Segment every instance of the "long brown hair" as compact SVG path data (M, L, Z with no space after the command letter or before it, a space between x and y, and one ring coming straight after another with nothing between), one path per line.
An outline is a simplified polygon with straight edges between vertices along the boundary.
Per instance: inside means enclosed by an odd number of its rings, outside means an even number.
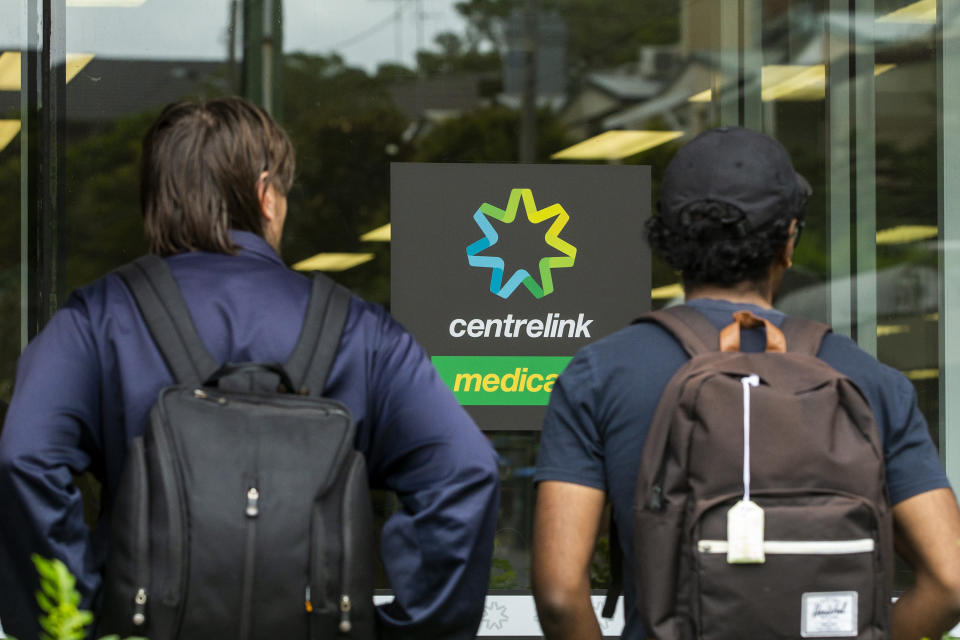
M238 250L229 237L229 229L249 231L262 236L264 232L257 187L262 173L266 171L271 184L285 195L292 185L295 167L294 149L286 133L266 112L242 98L228 97L199 102L179 102L167 106L145 135L140 168L142 209L146 236L151 252L163 256L184 251L203 251L233 254Z

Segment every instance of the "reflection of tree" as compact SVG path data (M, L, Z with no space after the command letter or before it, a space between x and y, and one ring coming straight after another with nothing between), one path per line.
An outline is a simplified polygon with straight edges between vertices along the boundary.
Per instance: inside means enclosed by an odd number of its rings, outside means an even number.
M389 255L384 246L360 242L359 235L388 222L390 161L402 159L406 152L402 137L406 123L404 117L393 105L384 82L360 69L348 67L338 56L320 57L295 54L287 57L284 80L284 113L281 119L296 146L298 163L296 185L290 196L290 213L284 238L283 253L287 262L294 262L322 251L373 251L378 255L373 262L335 275L338 280L376 301L387 303L389 292Z
M140 212L138 166L141 139L159 111L160 105L155 110L117 120L103 129L74 142L68 138L66 153L67 184L66 211L67 229L66 254L66 282L68 291L88 283L146 251Z
M662 171L682 144L681 142L675 141L658 146L625 159L623 164L640 165L647 165L651 167L651 215L655 215L662 176ZM668 265L656 255L651 255L651 286L656 287L676 283L679 279L679 275ZM651 129L669 129L666 123L656 119L652 119L646 126Z
M643 45L672 44L679 40L679 2L660 0L538 0L541 11L555 11L564 18L568 29L568 47L567 56L569 72L575 76L588 71L594 71L636 61L639 48ZM464 0L457 3L457 9L468 22L466 45L475 50L485 50L489 48L503 52L506 46L505 23L513 10L521 5L514 0Z
M141 139L155 112L121 119L85 135L68 129L68 144L65 151L66 169L66 285L68 291L89 282L145 250L139 209L137 167ZM0 153L0 290L0 392L0 398L8 399L12 390L16 362L20 349L20 269L21 265L20 230L20 197L21 177L19 137Z
M926 139L911 149L901 149L890 143L878 142L876 147L877 229L883 229L903 225L938 225L938 185L936 177L938 170L937 134L935 128ZM935 246L927 241L878 247L878 269L906 263L937 268L938 258Z
M452 73L489 71L494 72L500 72L500 60L499 53L495 51L482 51L474 47L457 34L449 32L445 32L436 35L434 41L440 51L423 50L417 51L417 67L420 74L431 77Z
M610 538L608 534L598 537L595 543L594 553L590 565L590 580L592 588L609 588L611 580Z
M443 122L421 140L414 154L415 160L427 162L495 162L516 161L520 121L518 112L501 107L490 107L473 111ZM542 110L539 115L537 154L538 160L546 160L550 154L567 146L569 142L562 126L551 113Z
M491 571L489 577L488 586L490 590L499 589L513 589L522 587L517 580L517 573L509 559L505 557L502 543L500 539L495 537L494 544L494 553L491 563Z

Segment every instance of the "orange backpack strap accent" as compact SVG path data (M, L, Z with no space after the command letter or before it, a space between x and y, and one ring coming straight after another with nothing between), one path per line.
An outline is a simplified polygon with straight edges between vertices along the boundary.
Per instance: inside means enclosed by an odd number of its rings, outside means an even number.
M783 352L788 351L816 356L823 339L832 329L826 324L793 316L787 317L779 328L771 322L760 318L748 311L739 311L734 314L735 322L724 328L725 336L699 311L689 305L681 305L647 313L637 318L633 323L650 322L658 324L674 336L689 356L720 350L725 351L739 351L740 328L764 327L767 331L767 352ZM743 322L736 317L740 314L745 314Z
M744 310L733 313L734 322L724 328L720 333L720 350L724 352L736 352L740 350L740 336L741 328L747 329L764 327L766 331L766 352L775 353L785 353L787 349L787 343L783 332L768 320L759 318L749 311Z

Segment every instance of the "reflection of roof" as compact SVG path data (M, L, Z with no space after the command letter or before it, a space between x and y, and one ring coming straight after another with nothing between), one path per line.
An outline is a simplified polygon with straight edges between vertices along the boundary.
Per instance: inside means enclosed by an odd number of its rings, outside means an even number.
M579 132L585 135L593 134L599 120L639 102L656 96L664 87L664 81L654 80L640 74L611 71L599 71L587 74L583 88L574 94L566 104L561 120L573 130L578 126L584 128ZM558 102L557 107L561 106L563 102Z
M882 318L908 316L936 312L939 304L936 269L930 267L907 264L902 264L881 270L875 272L876 284L877 316ZM799 289L785 295L777 301L777 308L787 313L792 313L823 321L828 319L810 311L815 309L824 314L827 312L822 302L827 299L829 286L838 287L844 290L851 290L850 278L836 278L831 284L821 283Z
M876 313L867 319L870 324L877 323L877 338L882 340L883 362L902 371L921 370L938 367L936 324L939 299L937 271L934 267L907 264L901 264L872 273L866 277L875 277L876 291ZM852 291L851 278L838 278L829 283L824 282L798 289L783 296L774 305L783 312L823 322L829 322L827 307L831 287L837 287L843 291ZM847 334L852 328L835 325L834 329ZM853 280L859 289L866 284L858 276Z
M93 124L99 122L109 122L121 117L156 109L163 105L188 97L209 94L212 88L221 91L225 88L226 66L225 62L125 60L95 58L67 85L66 102L68 124ZM0 92L0 114L19 109L20 97L19 92Z
M111 121L119 117L156 109L161 106L181 99L208 94L212 88L223 90L226 84L226 64L222 62L113 60L95 58L68 86L66 98L68 119L74 122L88 122Z
M786 42L766 43L767 31L785 35L786 15L781 16L779 20L767 20L764 27L763 65L823 65L829 31L837 31L846 37L851 30L856 33L856 40L881 45L909 46L928 41L935 24L910 24L877 20L874 15L857 15L851 23L848 12L812 12L800 9L789 18L790 47L783 46ZM720 71L735 92L758 88L762 83L761 64L758 60L753 72L744 79L738 79L740 62L735 55L712 48L692 48L682 72L666 85L661 93L648 95L646 100L605 117L602 129L616 129L636 126L653 116L664 115L687 102L691 96L711 88L713 77ZM736 85L745 81L745 87Z
M662 113L687 102L691 96L710 87L711 77L711 69L697 62L689 62L677 78L659 95L651 99L623 110L608 117L603 122L603 127L607 129L628 128L651 117Z
M485 100L481 94L481 84L490 78L489 74L473 73L449 75L395 84L389 87L388 91L397 107L411 120L420 119L429 110L443 112L458 112L470 111L484 104Z
M627 74L607 72L596 72L588 75L588 81L600 89L618 98L630 100L637 100L651 97L657 94L663 87L663 83L634 74Z

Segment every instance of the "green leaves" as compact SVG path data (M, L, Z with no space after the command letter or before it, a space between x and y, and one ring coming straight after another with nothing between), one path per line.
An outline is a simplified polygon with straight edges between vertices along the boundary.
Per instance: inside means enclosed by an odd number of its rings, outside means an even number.
M42 630L41 640L83 640L87 636L83 628L92 623L93 617L90 611L79 610L80 596L76 589L74 577L63 563L57 559L49 560L34 554L31 558L40 576L40 590L36 595L38 604L45 615L39 619Z
M35 594L38 604L43 613L39 621L42 629L41 640L84 640L86 636L85 628L93 622L93 616L91 612L79 609L80 595L76 588L76 580L65 565L59 559L47 559L35 554L31 557L40 577L40 590ZM117 634L101 638L101 640L121 640ZM148 640L145 638L129 638L126 640Z
M511 563L506 558L492 558L491 571L488 588L492 590L503 589L513 589L519 587L516 580L517 574Z

